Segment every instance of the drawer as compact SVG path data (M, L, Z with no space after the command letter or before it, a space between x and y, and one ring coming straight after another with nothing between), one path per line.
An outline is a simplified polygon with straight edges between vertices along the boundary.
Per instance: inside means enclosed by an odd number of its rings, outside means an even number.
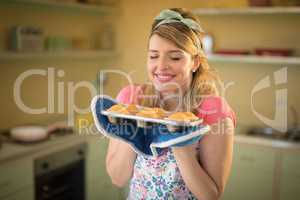
M221 200L252 200L256 199L261 200L271 200L273 193L274 172L275 166L275 161L276 151L272 149L252 145L240 144L235 144L234 149L234 158L230 176L223 196Z
M246 166L250 169L256 169L262 171L269 172L273 172L274 168L276 152L273 149L255 146L252 146L240 144L235 144L234 151L233 159L233 163L238 166Z
M19 159L21 160L11 161L0 165L0 174L1 172L0 181L0 198L12 192L14 192L22 188L30 186L33 186L34 181L33 174L33 163L31 159Z
M284 153L282 159L282 169L284 174L292 176L295 178L300 180L300 152L296 152L298 153Z

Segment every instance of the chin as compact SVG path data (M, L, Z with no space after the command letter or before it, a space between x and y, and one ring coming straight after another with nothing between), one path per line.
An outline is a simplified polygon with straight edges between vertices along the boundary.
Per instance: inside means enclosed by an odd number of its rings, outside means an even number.
M154 82L155 89L162 93L177 93L181 88L179 84L175 82L172 82L162 83L154 81L153 84Z

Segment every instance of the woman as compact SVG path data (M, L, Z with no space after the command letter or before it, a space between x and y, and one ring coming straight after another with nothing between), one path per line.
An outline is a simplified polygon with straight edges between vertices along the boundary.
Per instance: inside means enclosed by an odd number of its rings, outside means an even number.
M218 76L209 66L201 47L201 37L203 32L196 18L189 12L183 9L169 9L161 11L154 21L149 39L147 68L151 85L129 86L121 90L117 98L120 102L140 104L148 106L160 106L169 111L182 110L190 110L199 117L204 119L204 123L211 125L211 131L196 144L180 147L167 148L158 158L147 158L142 155L137 155L128 144L116 139L110 139L106 160L107 171L114 185L122 187L130 180L130 189L128 199L178 199L182 200L191 199L211 200L219 199L224 190L230 171L232 159L233 139L235 116L228 104L219 96L217 90Z

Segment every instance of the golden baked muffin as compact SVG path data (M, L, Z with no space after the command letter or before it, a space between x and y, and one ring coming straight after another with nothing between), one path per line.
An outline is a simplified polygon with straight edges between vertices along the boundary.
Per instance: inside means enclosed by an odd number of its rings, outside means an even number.
M137 116L147 117L150 118L154 118L161 119L165 117L165 115L166 115L164 110L160 108L148 108L146 107L141 110L141 111L137 113Z
M167 118L169 119L177 121L192 121L200 119L197 116L190 112L177 112L172 114Z
M130 115L131 113L125 108L120 110L119 109L118 113L123 114L125 114Z
M163 118L167 116L167 114L165 110L161 108L156 107L152 109L154 110L154 112L160 116L162 116L159 118Z
M195 120L199 119L196 115L191 112L184 112L185 115L191 120Z
M116 104L112 106L106 111L114 112L118 112L118 111L123 109L126 107L124 105L120 104Z
M129 112L124 105L120 104L115 104L117 105L114 105L107 110L107 111L119 113L124 114L130 114Z
M137 106L133 104L129 104L127 107L127 110L129 113L134 115L139 112L139 110Z

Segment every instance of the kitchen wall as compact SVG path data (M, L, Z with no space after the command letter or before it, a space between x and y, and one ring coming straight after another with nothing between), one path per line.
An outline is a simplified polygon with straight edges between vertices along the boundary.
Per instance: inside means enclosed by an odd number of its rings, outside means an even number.
M96 33L104 21L114 21L117 35L116 40L118 55L111 59L67 61L47 60L32 60L8 62L0 62L1 72L0 86L2 95L0 103L1 107L0 128L5 128L24 123L44 123L67 115L67 83L71 81L75 83L83 80L88 81L95 81L97 70L102 69L120 69L131 74L134 81L140 83L146 81L146 74L145 70L147 39L153 18L162 8L175 7L183 7L190 9L201 7L242 7L247 6L247 0L233 0L229 1L221 0L215 1L201 0L157 0L153 1L121 0L118 6L118 14L112 18L104 18L92 15L87 16L79 13L64 13L59 11L51 12L42 12L38 9L24 10L22 6L0 6L0 32L7 29L11 24L22 23L28 23L43 26L50 35L52 30L55 34L97 37L89 35L91 32ZM54 114L42 114L36 115L26 114L17 107L13 98L13 84L19 74L30 68L46 69L48 67L55 67L65 71L65 77L57 77L56 82L65 82L65 111L62 115L57 113L57 106ZM210 63L219 70L220 74L225 82L234 82L235 84L228 89L226 95L227 100L236 112L242 129L253 124L264 125L251 111L250 102L251 90L260 79L272 73L283 66L249 64L245 65L216 63ZM37 108L47 105L47 79L36 76L25 82L22 89L22 95L26 103L32 107ZM300 106L296 103L300 101L298 81L300 70L299 66L288 66L288 84L279 87L288 89L288 104L295 106L300 113ZM274 103L275 88L273 84L269 89L256 95L254 104L257 111L262 114L271 118L275 114ZM220 22L214 22L210 27L209 20L199 18L203 23L205 29L213 32L213 26L223 26L224 33L218 38L229 38L218 44L226 46L226 42L233 42L235 47L239 47L239 42L243 42L243 35L235 36ZM122 77L114 75L108 77L104 93L115 96L122 86L126 85L126 80ZM76 105L83 107L88 107L91 97L87 89L81 88L76 93ZM299 38L291 37L291 41L288 45L300 44ZM286 18L281 24L289 24L290 20ZM278 22L266 19L266 21L274 24ZM59 101L56 96L55 102ZM290 124L292 119L288 118ZM252 30L254 35L256 30ZM238 42L234 43L236 38Z

